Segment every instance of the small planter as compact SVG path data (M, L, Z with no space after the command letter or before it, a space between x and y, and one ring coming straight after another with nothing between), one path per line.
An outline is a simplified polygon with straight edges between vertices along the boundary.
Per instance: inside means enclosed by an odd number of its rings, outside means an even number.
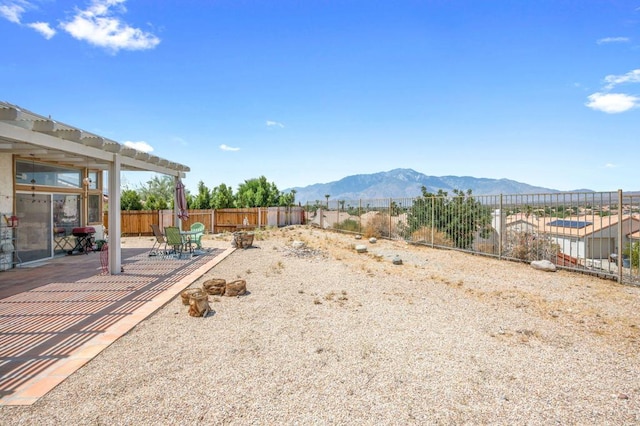
M103 245L107 243L107 241L105 240L96 240L95 243L97 250L97 251L101 251L103 247Z

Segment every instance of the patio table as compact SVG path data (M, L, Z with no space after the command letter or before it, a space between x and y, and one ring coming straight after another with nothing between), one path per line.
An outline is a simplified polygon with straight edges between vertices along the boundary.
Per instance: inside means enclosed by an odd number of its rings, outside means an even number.
M187 230L183 231L179 231L182 237L183 245L183 249L186 250L188 249L190 254L193 255L194 253L192 242L192 237L196 235L199 231L196 231Z

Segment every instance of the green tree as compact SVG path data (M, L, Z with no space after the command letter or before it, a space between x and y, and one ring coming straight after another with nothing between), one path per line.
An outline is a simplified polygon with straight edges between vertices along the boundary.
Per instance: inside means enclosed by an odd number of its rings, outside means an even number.
M199 181L198 186L198 194L194 197L193 203L190 207L194 209L209 209L211 206L211 193L204 183L203 181Z
M147 203L149 198L152 194L155 199L155 205L161 205L166 207L173 206L173 202L175 195L175 178L167 175L156 175L143 186L138 189L139 196L142 201Z
M211 193L211 199L210 208L218 209L229 208L233 208L235 204L235 199L232 188L223 183L214 188Z
M147 210L160 210L167 209L168 207L166 201L163 199L157 199L155 195L153 194L149 194L145 202L144 203L144 209Z
M295 196L296 192L295 190L291 190L291 192L286 194L282 193L280 195L280 200L279 205L282 206L286 207L291 206L295 204Z
M236 197L236 207L240 208L245 207L263 207L276 206L280 205L280 198L281 194L278 189L275 183L269 183L265 176L260 176L262 177L247 180L243 183L239 185Z
M408 212L407 227L404 232L406 237L425 227L432 227L446 234L456 248L467 249L471 247L477 232L485 233L485 231L490 231L491 221L491 212L489 208L483 205L473 197L471 189L466 192L456 189L453 196L449 197L447 192L439 190L437 194L429 193L423 185L422 190L422 196L416 199Z
M142 210L143 206L138 193L136 190L124 189L121 194L121 210L125 211L136 210Z
M635 242L631 244L627 244L623 252L623 256L630 259L630 264L632 268L637 270L640 266L640 242Z

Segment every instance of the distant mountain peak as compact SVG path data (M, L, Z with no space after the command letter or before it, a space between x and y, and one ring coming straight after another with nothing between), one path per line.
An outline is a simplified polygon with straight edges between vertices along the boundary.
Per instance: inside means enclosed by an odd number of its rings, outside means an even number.
M409 168L397 168L389 171L348 176L337 181L326 183L319 183L303 187L287 188L284 192L296 189L296 201L303 203L325 200L325 195L329 193L331 200L347 200L393 198L411 198L421 196L423 185L430 193L435 193L441 190L451 193L454 189L465 191L471 189L474 195L520 194L547 193L559 192L558 190L534 186L504 178L496 179L465 176L429 176Z

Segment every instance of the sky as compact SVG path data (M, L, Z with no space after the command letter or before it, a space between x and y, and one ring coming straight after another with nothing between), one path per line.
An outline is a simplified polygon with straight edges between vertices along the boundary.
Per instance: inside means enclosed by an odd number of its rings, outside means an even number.
M0 38L3 42L0 63L0 100L190 167L184 183L193 194L200 180L210 189L224 183L235 190L243 181L264 176L281 190L340 180L346 176L409 168L433 177L450 175L513 180L550 189L640 190L640 0L269 0L0 0ZM135 190L153 176L146 173L126 173L124 184Z

